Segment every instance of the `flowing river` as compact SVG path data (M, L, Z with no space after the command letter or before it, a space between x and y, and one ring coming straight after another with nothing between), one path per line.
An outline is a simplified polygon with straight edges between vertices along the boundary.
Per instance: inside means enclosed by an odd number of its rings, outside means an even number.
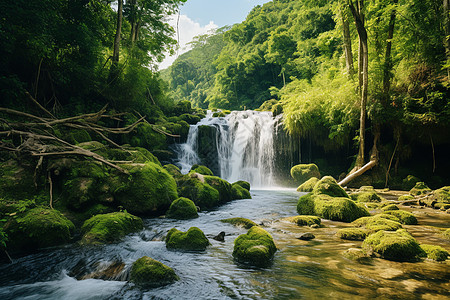
M160 218L144 219L145 230L126 237L121 243L92 247L82 247L74 244L61 248L43 250L38 253L15 259L13 263L0 265L0 299L207 299L322 299L326 297L330 299L445 299L450 297L450 273L449 262L437 262L429 260L412 263L394 262L376 258L362 264L344 258L342 252L349 248L361 246L361 242L351 242L338 239L335 235L337 229L350 225L344 223L321 220L326 227L318 228L301 227L281 220L285 217L296 215L296 203L301 194L293 190L251 190L252 199L233 201L215 210L201 213L199 218L185 221ZM234 238L248 230L219 221L231 217L246 217L263 226L273 237L278 248L271 266L262 269L245 266L234 261L232 255ZM127 270L135 260L143 256L149 256L173 268L180 278L178 282L160 288L142 289L127 282ZM449 250L450 243L440 236L437 228L450 227L447 214L429 209L422 209L417 215L420 226L405 226L420 242L438 244ZM193 226L198 226L210 239L211 245L205 252L180 252L167 250L163 239L166 232L174 227L184 231ZM117 262L125 264L124 271L114 280L93 279L81 276ZM310 241L303 241L296 238L307 232L313 233L316 238ZM225 243L210 238L222 231L226 232Z

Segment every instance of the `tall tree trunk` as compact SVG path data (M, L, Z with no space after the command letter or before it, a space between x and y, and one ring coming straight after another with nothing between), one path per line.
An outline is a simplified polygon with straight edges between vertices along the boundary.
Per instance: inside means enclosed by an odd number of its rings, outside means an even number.
M351 41L349 25L348 11L346 7L340 7L340 11L341 15L343 30L343 43L345 56L346 66L347 71L349 74L350 78L353 78L354 72L353 57Z
M123 10L123 0L119 0L118 2L117 23L116 32L114 42L114 46L112 59L113 63L118 63L119 61L119 53L120 49L121 33L123 14L122 12Z
M131 27L130 36L131 45L133 46L136 39L137 23L137 11L136 0L132 0L130 1L129 2L130 10L130 14L129 19Z
M360 132L359 151L358 156L356 162L356 167L359 168L364 165L365 141L365 132L366 110L366 106L368 94L368 49L367 32L364 23L364 15L363 11L364 5L364 1L360 0L356 2L357 6L356 9L353 1L349 0L348 3L353 16L358 33L360 45L360 51L359 55L360 59L360 69L358 70L360 78L361 90L361 105L360 118Z
M392 61L392 57L391 53L392 47L392 41L394 32L396 16L396 8L391 13L389 24L385 56L385 61L383 71L383 92L385 105L389 99L391 82L391 72L393 64ZM399 0L395 0L394 3L397 4Z
M443 17L445 37L444 40L445 51L446 51L447 64L448 80L450 80L450 0L443 0L443 12L444 16Z

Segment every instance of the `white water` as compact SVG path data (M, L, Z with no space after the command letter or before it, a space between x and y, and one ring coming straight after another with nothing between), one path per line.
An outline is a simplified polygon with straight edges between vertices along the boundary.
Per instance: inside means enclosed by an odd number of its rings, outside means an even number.
M230 182L234 182L240 180L248 181L254 188L264 188L276 185L274 175L274 128L275 120L270 112L242 111L235 111L223 118L212 118L211 112L196 125L191 125L188 137L186 144L180 145L179 159L178 164L181 168L182 173L187 173L193 164L204 164L197 154L199 150L198 136L198 128L202 125L212 126L216 129L215 142L220 174L215 174Z

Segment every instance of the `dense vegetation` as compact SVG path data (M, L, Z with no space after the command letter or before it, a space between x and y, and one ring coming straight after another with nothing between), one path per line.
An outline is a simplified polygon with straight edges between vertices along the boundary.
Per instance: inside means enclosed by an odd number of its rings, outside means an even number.
M411 160L418 164L427 160L417 173L431 175L448 167L439 165L448 160L445 155L449 147L450 108L449 95L449 17L446 2L429 0L397 1L372 0L368 1L291 1L277 0L254 8L243 23L236 24L228 30L200 38L191 51L179 57L173 66L162 73L170 79L172 94L181 99L188 99L198 107L231 109L258 108L269 110L279 102L284 110L284 124L288 132L310 143L309 150L318 154L311 160L323 158L324 151L344 158L344 169L352 161L362 165L374 143L383 167L378 179L380 185L385 182L384 175L391 168L397 172L404 162ZM345 158L357 153L355 147L360 140L363 147L360 151L359 160ZM360 116L364 112L362 119L368 122L360 127Z

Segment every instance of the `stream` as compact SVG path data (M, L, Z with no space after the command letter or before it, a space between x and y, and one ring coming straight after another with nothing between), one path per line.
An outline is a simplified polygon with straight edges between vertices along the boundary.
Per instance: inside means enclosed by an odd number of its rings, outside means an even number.
M0 265L0 299L245 299L321 299L325 297L332 299L450 299L450 262L437 262L429 260L413 263L400 263L375 258L364 265L344 258L341 253L351 247L359 247L362 242L344 241L335 236L337 229L350 225L345 223L322 220L323 228L300 227L282 220L282 218L296 215L296 203L301 194L292 189L271 190L251 190L252 199L236 200L209 212L200 212L199 218L184 221L161 218L144 219L144 230L128 236L119 243L101 246L81 247L76 243L60 248L46 249L34 254L14 259L14 263ZM248 230L219 221L231 217L243 217L251 219L265 228L273 237L278 249L271 266L264 268L254 268L234 262L232 255L234 238ZM139 288L126 281L126 273L134 261L143 256L149 256L173 268L180 278L178 282L160 288L146 289ZM439 236L437 228L450 227L448 214L430 209L423 209L417 214L420 226L404 226L422 243L429 242L450 249L450 242ZM211 245L205 252L183 252L167 250L163 239L167 231L174 227L184 231L193 226L201 228L210 240ZM113 262L125 263L124 273L115 280L90 279L78 280L76 273L87 273ZM313 233L316 238L310 241L303 241L296 238L307 231ZM226 234L224 243L211 238L223 230Z

